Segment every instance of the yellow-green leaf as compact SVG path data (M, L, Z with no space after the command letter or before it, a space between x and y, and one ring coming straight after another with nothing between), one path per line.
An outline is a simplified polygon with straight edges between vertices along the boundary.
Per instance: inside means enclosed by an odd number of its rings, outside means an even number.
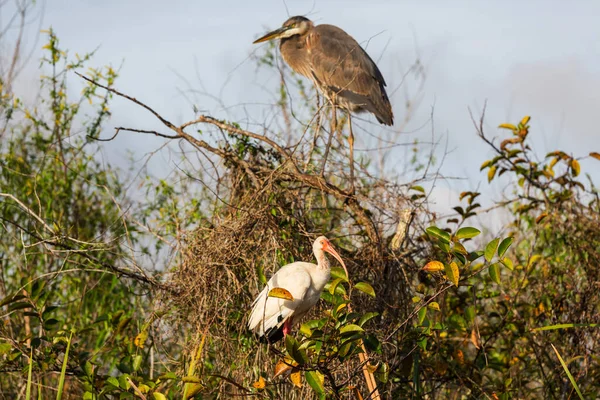
M487 161L483 162L480 168L480 171L488 167L492 164L493 160L485 160ZM461 195L462 197L462 194Z
M496 172L496 166L492 166L488 171L487 178L488 178L488 182L492 182L490 181L493 180L494 177Z
M579 163L576 159L572 159L571 162L571 167L573 176L578 176L580 173L581 168Z
M460 275L458 265L454 262L449 263L451 264L445 265L445 269L446 275L451 282L456 286L458 286Z
M277 287L272 289L268 292L268 297L281 298L281 299L290 300L294 300L294 299L291 293L286 289Z
M324 381L324 376L320 372L316 371L305 371L305 378L307 382L316 393L320 395L325 395L324 385L323 387Z
M163 394L159 392L153 392L153 396L154 400L167 400L167 397Z
M518 130L517 129L516 125L505 123L498 125L498 128L506 129L514 131Z
M344 326L340 329L340 333L342 334L359 332L363 332L364 330L360 326L353 324L349 324Z
M369 284L365 282L358 282L358 283L354 285L354 288L367 294L372 297L376 297L375 292L372 286Z
M471 227L463 227L458 230L455 236L459 239L463 239L472 238L477 236L481 233L478 229Z
M498 249L499 239L497 238L488 243L485 249L484 256L486 260L486 261L490 262L494 256L496 252L497 247Z
M498 255L501 259L502 258L514 240L513 237L508 237L503 240L502 241L498 247Z
M506 266L509 270L513 271L514 270L514 266L512 260L506 257L502 260L502 264Z
M498 284L502 283L501 282L500 277L500 271L499 264L497 263L493 263L495 264L490 265L489 270L489 274L492 280Z
M428 304L428 307L434 310L439 311L440 311L440 307L438 303L436 302L432 302Z
M525 116L520 122L523 126L527 125L531 118L530 116Z

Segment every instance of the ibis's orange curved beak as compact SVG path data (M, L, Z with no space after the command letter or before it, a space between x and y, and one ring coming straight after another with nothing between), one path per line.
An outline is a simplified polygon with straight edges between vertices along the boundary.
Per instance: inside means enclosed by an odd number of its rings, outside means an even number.
M329 241L327 240L324 245L322 250L327 252L336 258L342 266L345 272L347 278L349 279L349 275L346 267L344 262L341 257L333 247Z

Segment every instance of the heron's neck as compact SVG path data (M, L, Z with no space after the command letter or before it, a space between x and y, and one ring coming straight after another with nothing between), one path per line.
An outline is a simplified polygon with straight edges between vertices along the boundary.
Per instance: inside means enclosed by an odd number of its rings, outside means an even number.
M325 252L321 250L315 252L315 255L317 259L317 265L319 269L323 270L327 270L331 267L329 261L325 255Z

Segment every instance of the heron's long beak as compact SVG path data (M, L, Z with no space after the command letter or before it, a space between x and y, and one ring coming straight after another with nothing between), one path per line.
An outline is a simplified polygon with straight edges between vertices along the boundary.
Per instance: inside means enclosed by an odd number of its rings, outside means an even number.
M349 279L349 275L344 262L341 257L329 242L326 242L324 246L323 245L323 250L331 254L332 255L339 261L343 268L345 272L347 278Z
M255 44L274 39L278 38L291 27L282 27L276 30L272 31L261 37L253 42L253 44Z

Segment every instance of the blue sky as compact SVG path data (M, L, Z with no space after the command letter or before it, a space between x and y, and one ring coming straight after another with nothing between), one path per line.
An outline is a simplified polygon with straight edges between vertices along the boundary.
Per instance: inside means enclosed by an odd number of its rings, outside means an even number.
M198 106L216 117L235 116L243 104L258 116L266 112L272 99L262 87L277 87L277 75L257 68L249 56L259 48L251 42L268 29L278 27L290 15L306 14L317 23L329 23L341 27L363 44L377 62L391 88L397 87L405 71L418 54L426 69L427 76L418 110L404 131L413 133L396 132L398 142L430 141L431 126L414 131L426 123L433 108L436 136L450 152L445 161L445 172L449 175L468 177L466 181L441 183L439 195L442 202L444 190L452 194L486 181L478 166L492 153L477 138L468 113L470 107L477 115L487 100L487 134L507 134L494 128L501 122L512 122L527 114L532 115L532 135L540 156L559 147L578 156L600 150L600 134L596 121L600 103L600 23L600 2L583 0L575 2L547 1L321 1L311 2L268 0L245 1L71 0L52 0L45 3L44 27L52 26L60 37L62 47L81 54L100 46L94 59L96 65L122 66L117 88L148 103L175 122L183 122L193 118L192 107L180 92L186 85L181 76L193 87L222 98L225 109L207 96L197 97ZM158 148L162 140L131 135L106 146L105 155L112 163L124 160L127 148L140 155ZM147 113L123 101L114 101L111 126L124 125L141 128L160 128ZM412 91L415 83L409 78L392 97L397 122L403 118L404 90ZM597 160L583 160L582 168L591 172L600 168ZM162 168L171 164L168 154L152 161ZM377 136L379 127L370 124L365 126Z

